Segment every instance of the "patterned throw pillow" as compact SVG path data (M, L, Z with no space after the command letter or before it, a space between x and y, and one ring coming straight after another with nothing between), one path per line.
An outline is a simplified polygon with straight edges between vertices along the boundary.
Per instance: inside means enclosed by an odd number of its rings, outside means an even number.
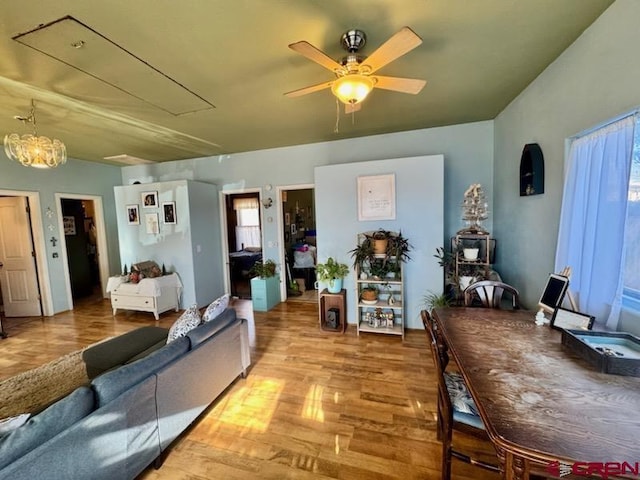
M198 326L201 322L200 312L199 311L196 304L194 304L183 313L174 323L170 328L167 339L167 344L178 338L186 335L189 331Z
M212 302L207 308L204 313L202 317L202 322L208 322L215 319L218 316L228 307L229 303L229 294L225 294Z

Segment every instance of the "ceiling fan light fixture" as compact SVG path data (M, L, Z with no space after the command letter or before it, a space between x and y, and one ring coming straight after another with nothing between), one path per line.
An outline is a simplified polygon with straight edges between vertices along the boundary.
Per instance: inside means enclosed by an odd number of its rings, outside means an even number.
M362 102L367 96L373 88L375 83L373 78L364 75L356 74L350 74L338 78L333 84L331 88L334 95L343 103L352 105Z
M17 133L7 134L4 138L4 147L7 157L25 166L44 169L56 167L65 163L67 158L66 148L63 142L59 140L37 135L36 129L35 110L35 103L32 99L32 107L29 117L15 117L25 123L33 123L33 135L27 134L21 136Z

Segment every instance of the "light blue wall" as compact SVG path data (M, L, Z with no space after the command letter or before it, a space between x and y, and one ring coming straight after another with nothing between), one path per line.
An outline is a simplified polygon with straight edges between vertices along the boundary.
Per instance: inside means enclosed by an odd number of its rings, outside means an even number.
M316 167L315 172L315 191L318 261L324 264L329 256L350 266L354 263L348 252L357 246L357 233L380 229L400 231L413 247L409 254L411 258L404 266L404 303L405 326L409 328L422 328L419 312L424 306L423 297L429 291L442 292L443 273L433 255L442 242L444 212L443 157L439 155L424 157L413 157ZM378 175L395 173L396 219L380 221L358 221L357 204L357 177L367 175ZM355 280L352 273L345 280L343 286L347 293L347 321L352 324L357 322Z
M492 168L493 158L493 121L481 122L329 142L196 159L158 164L126 167L122 169L122 184L130 184L137 180L144 182L188 179L217 184L228 190L282 185L312 184L314 180L314 168L318 166L414 156L444 154L444 197L445 207L443 244L462 227L460 206L464 192L470 183L482 183L490 199L493 188ZM277 222L263 224L266 245L270 242L276 242L279 237ZM278 245L274 243L272 247L265 247L265 257L278 260ZM420 208L414 208L413 213L418 220L421 214ZM491 231L491 218L487 224ZM343 225L335 225L336 230ZM271 212L266 210L265 217Z
M54 226L54 231L45 231L45 238L48 239L52 236L59 238L61 234L58 230L57 220L49 221L45 214L48 207L55 212L54 220L59 216L55 199L55 193L83 194L102 197L107 239L110 272L119 272L119 261L118 242L113 187L121 183L121 174L120 167L99 164L71 159L64 165L54 169L45 170L25 167L7 159L2 149L0 153L0 189L39 192L41 211L43 222ZM54 312L66 311L72 307L68 305L64 277L66 267L62 263L62 257L59 242L55 247L47 240L46 252L53 302ZM53 258L53 253L59 253L58 258Z
M553 270L562 193L565 150L565 140L569 137L634 108L640 105L640 63L637 59L640 42L638 23L640 16L640 0L617 0L595 23L500 114L495 121L495 158L494 171L495 234L499 240L497 255L499 270L508 282L519 288L528 307L534 307L549 273ZM533 142L540 143L545 159L545 194L520 198L518 187L519 161L523 145Z

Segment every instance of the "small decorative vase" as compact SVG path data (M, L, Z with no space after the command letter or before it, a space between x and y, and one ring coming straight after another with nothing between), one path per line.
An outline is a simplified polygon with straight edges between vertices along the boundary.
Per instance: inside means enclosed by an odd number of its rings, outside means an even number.
M392 292L391 294L390 292L388 300L388 305L392 306L395 305L396 301Z
M362 280L366 280L368 277L367 273L363 271L363 272L360 273L360 279Z

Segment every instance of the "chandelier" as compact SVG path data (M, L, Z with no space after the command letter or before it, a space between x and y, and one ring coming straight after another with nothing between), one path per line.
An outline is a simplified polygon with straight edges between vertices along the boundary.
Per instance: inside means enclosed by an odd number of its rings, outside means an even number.
M65 163L67 158L65 144L56 138L52 140L47 137L37 135L36 127L35 108L35 102L31 99L31 110L28 117L15 116L15 118L26 124L31 122L33 126L33 135L27 134L21 136L16 133L6 135L4 139L4 146L6 155L12 160L19 162L24 166L29 166L37 168L52 168Z

